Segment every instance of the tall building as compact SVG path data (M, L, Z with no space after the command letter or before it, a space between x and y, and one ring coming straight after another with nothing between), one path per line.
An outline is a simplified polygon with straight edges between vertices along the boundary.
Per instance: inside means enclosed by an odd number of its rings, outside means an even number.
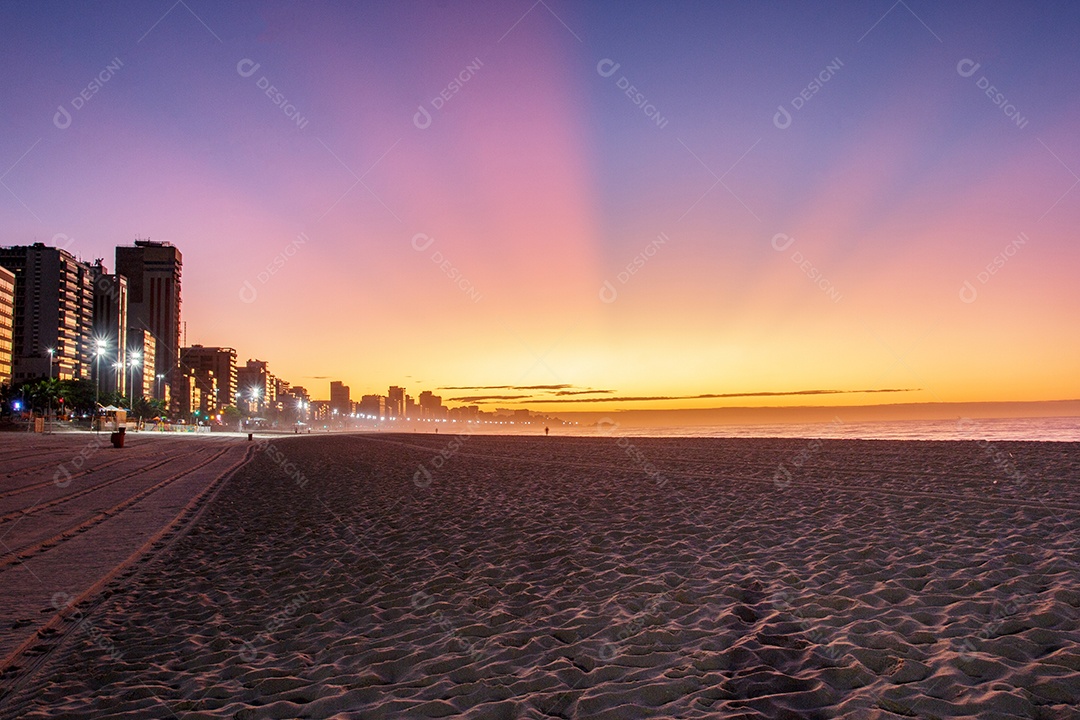
M349 414L351 411L350 387L346 386L340 381L332 381L330 384L330 407L331 411L335 411L342 416Z
M357 406L357 411L366 419L377 419L382 420L386 418L387 414L386 397L378 395L371 394L369 395L363 395Z
M268 371L268 362L248 359L246 365L237 369L237 391L240 397L239 409L245 410L250 414L264 415L266 408L276 406L277 383L275 376Z
M105 346L102 355L95 357L96 344L92 336L93 304L92 272L90 266L64 250L36 243L32 245L0 248L0 265L10 270L15 276L14 289L12 346L12 380L18 382L49 376L62 379L91 379L93 364L113 363L116 346Z
M388 415L392 418L399 419L405 419L406 404L405 400L406 396L404 388L396 386L389 386L386 406Z
M156 339L148 330L138 327L129 327L127 331L127 379L131 386L129 398L148 397L157 397L160 390L156 369Z
M421 417L426 418L442 419L447 417L448 413L448 409L442 405L442 398L433 394L431 391L424 391L420 393L418 405Z
M296 422L307 423L310 416L311 400L305 388L301 386L293 386L288 389L287 395L279 395L279 399L284 401L283 413L286 413L286 417L290 417L290 413L295 413Z
M211 414L216 414L224 407L236 404L237 381L236 352L233 348L219 347L205 347L201 345L194 345L180 350L180 368L186 374L188 370L192 370L203 392L208 394L211 390L210 375L214 378L213 386L214 398L206 398L203 403L208 409L212 405L215 409ZM178 402L177 412L182 412Z
M178 380L173 384L177 391L173 394L177 402L179 416L186 420L206 421L211 415L216 415L219 411L216 401L218 390L217 380L212 370L197 371L191 368L180 368L176 373Z
M166 376L164 382L171 386L179 378L173 371L178 365L180 355L182 254L168 242L155 242L148 240L135 240L134 246L117 246L116 251L116 273L128 278L129 326L146 329L154 336L156 346L155 367L158 373ZM165 390L160 390L155 396L165 399ZM178 403L173 403L171 410L179 410Z
M12 364L13 328L14 304L14 290L15 278L14 273L0 266L0 385L7 385L11 384Z
M104 339L108 348L127 348L128 308L128 290L126 278L118 274L109 274L99 258L91 268L93 291L93 335L95 339ZM92 369L94 373L100 372L99 386L100 390L127 395L127 353L119 353L108 362L96 363Z

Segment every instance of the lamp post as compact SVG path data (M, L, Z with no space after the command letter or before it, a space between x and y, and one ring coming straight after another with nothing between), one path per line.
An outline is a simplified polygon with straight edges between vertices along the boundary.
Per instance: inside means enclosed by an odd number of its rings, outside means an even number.
M162 394L161 387L161 381L165 378L164 374L157 374L156 377L157 382L156 397L163 400L164 399Z
M47 352L49 359L49 366L48 379L49 377L47 400L46 423L46 431L50 428L49 417L52 413L51 406L51 398L53 390L52 385L52 377L53 361L55 350L54 348L48 348Z
M100 385L100 358L107 346L107 341L104 339L96 339L95 362L95 402L93 410L92 423L96 432L99 429L98 416Z
M139 365L141 361L142 355L140 352L133 351L129 353L129 365L130 369L129 374L129 403L133 412L134 410L134 401L135 397L133 379L134 371Z

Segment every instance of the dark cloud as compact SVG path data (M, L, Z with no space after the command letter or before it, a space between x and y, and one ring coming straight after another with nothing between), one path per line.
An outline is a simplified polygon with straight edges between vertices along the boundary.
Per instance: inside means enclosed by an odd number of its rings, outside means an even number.
M574 387L573 385L567 384L558 384L556 385L544 385L522 386L510 385L488 386L448 386L437 388L440 390L538 390L561 390Z
M489 403L487 402L514 400L514 401L527 400L538 400L532 395L476 395L474 396L465 396L448 398L446 402L455 402L472 404Z
M529 398L538 403L568 403L611 402L628 402L682 400L740 398L749 397L780 397L870 393L897 393L918 391L920 389L866 389L854 390L813 389L809 390L787 391L778 392L768 391L737 393L713 393L677 396L622 396L583 398ZM499 400L516 399L511 396L494 396ZM485 402L485 400L475 399L470 402ZM610 391L593 391L597 392L612 392ZM529 396L519 396L524 399Z
M593 394L610 394L614 392L613 390L600 390L585 389L581 390L563 390L553 393L558 396L582 395Z

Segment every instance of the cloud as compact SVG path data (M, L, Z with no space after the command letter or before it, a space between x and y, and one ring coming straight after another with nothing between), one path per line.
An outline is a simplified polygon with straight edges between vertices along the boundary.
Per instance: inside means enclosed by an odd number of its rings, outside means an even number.
M579 395L594 394L610 394L614 392L613 390L600 390L585 389L581 390L561 390L553 393L558 396Z
M534 402L549 404L558 403L631 402L679 400L717 399L754 397L779 397L871 393L893 393L914 392L920 389L887 389L840 390L834 389L817 389L790 391L768 391L733 393L712 393L676 396L621 396L582 398L550 398L523 396L493 396L502 400L528 398ZM478 403L485 402L480 395L469 401ZM593 391L597 392L612 392L610 391Z
M446 402L475 403L486 403L495 401L518 400L537 400L536 396L530 395L476 395L474 396L465 396L449 398Z
M522 386L510 385L488 386L446 386L438 388L440 390L561 390L574 387L573 385L567 384L559 384L555 385L544 385Z
M569 384L556 384L552 385L532 385L526 386L510 385L488 386L449 386L437 388L441 390L499 390L530 391L530 395L524 395L514 396L508 395L474 396L478 398L490 397L494 399L518 399L530 397L533 391L547 391L556 396L565 396L599 394L610 394L616 391L605 389L598 390L590 388L582 388ZM451 398L450 401L474 401L470 398Z

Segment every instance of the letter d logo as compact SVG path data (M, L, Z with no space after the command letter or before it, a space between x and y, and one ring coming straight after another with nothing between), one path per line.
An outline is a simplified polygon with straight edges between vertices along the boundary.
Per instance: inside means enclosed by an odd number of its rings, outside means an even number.
M598 62L597 67L597 71L600 76L606 78L611 76L618 70L621 65L608 58L605 58Z
M411 244L415 251L421 252L425 251L434 242L434 238L424 233L416 233L411 240Z
M71 604L72 598L67 592L60 591L53 594L51 601L53 608L58 610L66 608Z
M420 465L418 470L414 473L413 482L415 486L422 489L426 488L432 484L433 478L431 473L424 465Z
M423 130L428 128L432 123L432 118L430 114L422 104L418 108L418 112L414 114L413 123L419 129Z
M254 302L257 298L257 289L246 279L243 286L239 289L239 298L245 303L249 304Z
M606 279L599 292L599 297L602 302L607 303L612 303L618 298L618 293L615 287Z
M237 71L240 76L246 78L251 76L259 69L261 65L248 58L246 58L239 61L237 65Z
M778 105L778 111L774 114L773 123L779 129L783 130L789 128L792 122L792 116L783 105Z
M971 77L982 65L970 59L961 59L957 65L957 72L962 77Z
M776 251L783 252L794 242L794 238L784 233L778 233L772 237L771 244Z
M54 483L57 487L64 488L68 487L72 481L72 476L64 464L60 464L54 473L54 477L53 479Z
M249 640L247 640L242 643L243 648L239 653L240 659L246 663L253 663L258 657L258 651L254 643Z
M974 302L977 298L977 290L970 282L965 280L964 284L959 291L959 296L962 302L969 304Z
M784 490L790 486L792 482L792 476L790 472L784 464L780 464L774 474L773 481L777 489Z
M58 106L58 110L53 119L54 125L59 129L63 130L69 128L72 122L72 118L69 112L62 105Z

